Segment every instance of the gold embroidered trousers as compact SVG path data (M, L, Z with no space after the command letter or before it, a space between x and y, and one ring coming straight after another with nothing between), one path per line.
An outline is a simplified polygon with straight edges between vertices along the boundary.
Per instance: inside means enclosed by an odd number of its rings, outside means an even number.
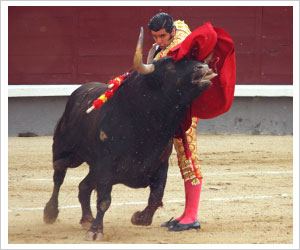
M191 152L191 158L193 166L193 168L190 163L187 159L185 154L184 149L183 143L181 138L174 138L174 143L175 149L177 153L178 164L184 181L191 180L193 185L196 185L200 183L199 179L203 178L202 173L197 154L197 137L196 130L197 124L199 119L193 117L191 127L185 132L187 138L188 146Z

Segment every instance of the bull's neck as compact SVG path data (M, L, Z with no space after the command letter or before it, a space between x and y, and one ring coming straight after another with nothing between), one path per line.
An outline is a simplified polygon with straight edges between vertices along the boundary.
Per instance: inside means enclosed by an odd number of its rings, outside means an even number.
M162 94L160 92L156 97L153 93L148 93L144 90L142 86L136 87L140 89L137 89L129 84L120 90L119 97L120 101L119 104L121 109L130 116L130 120L137 125L136 128L137 130L141 130L142 133L146 134L166 137L173 136L176 130L179 126L187 110L187 106L174 102L174 98L170 97L158 96ZM129 105L124 105L125 102Z

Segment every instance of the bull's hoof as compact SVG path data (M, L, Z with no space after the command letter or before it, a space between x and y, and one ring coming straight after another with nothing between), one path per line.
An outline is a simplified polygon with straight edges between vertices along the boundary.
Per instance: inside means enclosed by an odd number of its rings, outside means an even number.
M150 218L147 216L144 215L146 214L140 211L138 211L134 213L131 219L131 223L135 225L139 225L146 226L151 225L152 221L152 218Z
M85 238L86 241L102 241L104 240L104 236L103 232L96 232L88 231Z
M43 218L45 223L50 224L54 223L56 220L58 216L59 211L57 207L57 205L52 205L51 203L47 203L44 209L44 213Z

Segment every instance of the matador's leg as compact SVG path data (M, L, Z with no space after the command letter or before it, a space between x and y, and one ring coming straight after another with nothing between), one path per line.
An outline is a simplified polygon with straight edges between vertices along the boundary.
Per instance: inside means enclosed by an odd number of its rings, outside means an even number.
M184 180L186 201L185 202L185 208L184 213L179 217L175 219L182 224L189 224L197 221L198 208L202 184L202 174L200 165L198 160L197 151L197 138L196 129L198 121L198 118L192 118L192 124L190 128L186 132L188 146L191 152L191 155L193 166L190 166L190 164L186 157L183 144L181 138L174 139L174 144L177 154L178 162L181 173Z

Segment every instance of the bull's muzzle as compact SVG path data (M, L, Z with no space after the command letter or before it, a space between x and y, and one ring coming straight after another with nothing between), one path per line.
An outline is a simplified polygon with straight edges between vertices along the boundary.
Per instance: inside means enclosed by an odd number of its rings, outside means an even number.
M143 48L143 41L144 31L142 26L140 32L140 33L138 41L134 58L134 69L135 69L141 74L148 74L152 73L155 69L155 68L154 64L143 64L142 58L143 56L142 52Z
M206 63L201 63L201 62L197 64L194 69L193 80L192 79L193 84L196 84L200 86L205 85L208 83L211 84L210 80L218 75L212 71Z

